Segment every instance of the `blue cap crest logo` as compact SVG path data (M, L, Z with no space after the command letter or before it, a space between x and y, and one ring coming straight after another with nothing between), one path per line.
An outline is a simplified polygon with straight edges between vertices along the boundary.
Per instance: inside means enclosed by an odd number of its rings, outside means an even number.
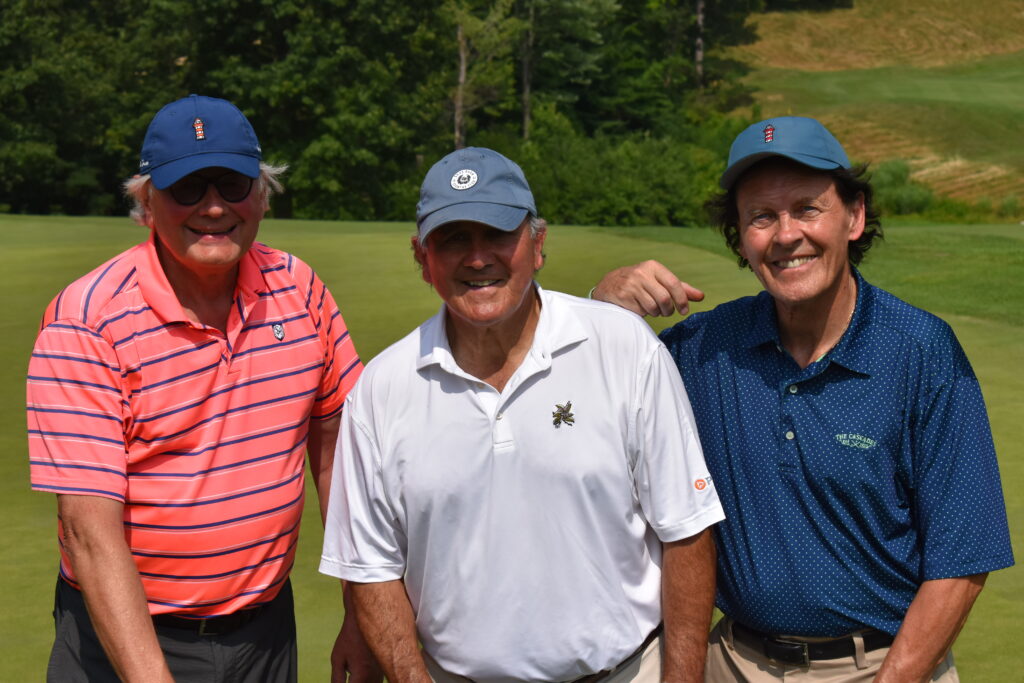
M455 173L452 177L450 182L453 189L460 190L465 190L471 188L477 183L478 177L477 173L470 169L463 169Z

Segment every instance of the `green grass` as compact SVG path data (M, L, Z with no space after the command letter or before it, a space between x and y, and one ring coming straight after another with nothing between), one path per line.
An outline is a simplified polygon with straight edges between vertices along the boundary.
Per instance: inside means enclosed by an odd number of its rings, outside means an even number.
M992 0L970 3L959 0L857 0L852 8L820 12L770 12L751 17L759 39L752 44L728 49L727 56L746 62L754 69L743 81L757 92L753 94L762 116L805 115L819 118L839 137L852 159L876 163L892 159L909 160L914 178L942 195L972 202L985 200L995 207L1009 198L1024 196L1024 157L1017 152L1024 146L1024 88L1024 19L1019 0Z
M987 57L969 63L929 68L899 66L824 72L766 69L757 72L756 79L759 88L773 99L764 106L768 114L784 108L786 113L814 115L827 119L835 115L843 120L860 119L886 127L891 134L911 140L944 157L956 157L1005 166L1024 172L1024 158L1019 152L1024 140L1024 88L1024 51L1013 54Z
M0 216L0 271L3 279L0 351L7 360L0 368L3 408L0 412L0 446L7 455L0 463L0 510L5 521L0 640L3 680L40 680L52 636L51 603L56 570L55 508L52 496L29 492L25 442L24 375L39 318L48 301L67 283L146 235L126 219ZM867 278L943 316L954 326L975 366L990 409L1014 538L1019 548L1024 519L1024 377L1013 370L1024 366L1024 343L1020 340L1024 306L1019 278L1024 228L1017 226L924 226L907 224L889 228L886 241L862 268ZM367 360L437 310L438 298L420 279L408 246L411 224L364 224L270 220L265 222L260 239L301 256L315 267L336 296L362 357ZM555 226L547 243L548 262L539 278L543 286L583 295L607 269L648 258L658 258L707 292L708 298L696 311L760 289L751 274L738 268L710 230L653 228L622 230ZM1015 568L992 575L955 650L964 681L1007 680L1017 675L1016 635L1024 631L1024 570ZM322 533L313 505L308 507L293 578L296 590L302 681L327 680L329 654L341 617L338 583L316 572ZM660 328L676 318L653 323Z

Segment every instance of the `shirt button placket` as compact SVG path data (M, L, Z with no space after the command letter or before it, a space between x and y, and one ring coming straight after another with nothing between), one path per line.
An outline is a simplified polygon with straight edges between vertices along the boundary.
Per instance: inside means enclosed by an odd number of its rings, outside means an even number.
M781 421L779 425L782 439L780 458L780 467L785 471L792 471L798 466L799 458L794 421L795 404L785 400L790 396L794 396L800 391L797 383L783 383L780 387Z

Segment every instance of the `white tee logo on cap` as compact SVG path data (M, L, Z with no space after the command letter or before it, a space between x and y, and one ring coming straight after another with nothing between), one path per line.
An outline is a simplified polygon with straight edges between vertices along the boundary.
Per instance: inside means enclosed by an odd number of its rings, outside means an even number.
M452 188L458 190L465 190L471 188L477 183L478 177L477 173L469 169L464 169L456 172L452 177L450 183Z

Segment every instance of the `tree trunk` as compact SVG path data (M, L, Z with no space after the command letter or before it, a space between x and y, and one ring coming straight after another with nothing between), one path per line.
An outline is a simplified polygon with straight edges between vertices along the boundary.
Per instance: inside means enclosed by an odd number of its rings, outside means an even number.
M696 33L694 57L694 61L696 77L696 84L698 89L702 91L704 84L704 38L705 0L696 0Z
M524 35L521 59L522 97L522 137L524 141L529 139L532 110L531 105L532 54L534 39L534 29L535 6L533 0L529 0L528 5L528 22Z
M457 38L459 57L458 79L454 102L454 149L462 149L465 145L465 127L464 94L467 76L468 54L468 47L461 22L457 27Z

